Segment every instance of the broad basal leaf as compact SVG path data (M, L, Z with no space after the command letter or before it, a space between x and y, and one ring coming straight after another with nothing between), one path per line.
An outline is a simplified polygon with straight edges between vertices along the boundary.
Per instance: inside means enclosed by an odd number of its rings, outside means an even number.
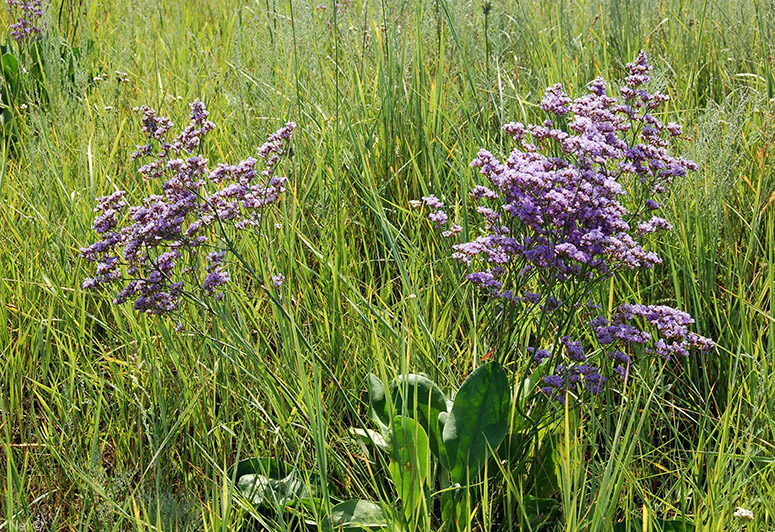
M442 436L446 452L446 466L452 477L453 482L465 484L468 478L474 479L486 461L490 448L496 449L506 434L510 403L510 391L508 379L502 367L496 361L482 366L472 372L460 388L444 425Z

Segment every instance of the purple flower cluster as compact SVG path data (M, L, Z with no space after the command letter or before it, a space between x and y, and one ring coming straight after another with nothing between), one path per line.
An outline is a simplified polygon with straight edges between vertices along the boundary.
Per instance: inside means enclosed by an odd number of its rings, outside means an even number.
M27 40L37 37L42 31L41 25L40 21L44 14L41 0L6 0L7 6L11 15L17 21L9 26L9 30L13 39L20 43Z
M708 350L715 345L713 341L688 330L688 326L694 323L694 319L687 313L671 307L662 305L622 304L615 311L610 321L600 316L593 321L592 326L598 342L609 349L608 356L626 366L631 362L630 356L613 347L620 346L624 349L634 346L642 346L645 353L654 354L668 360L675 356L687 356L690 349ZM639 321L652 327L654 334L640 327Z
M645 89L651 69L644 51L627 66L629 73L617 96L610 94L606 83L600 76L587 86L588 92L573 100L560 83L548 88L539 106L548 115L541 124L508 123L503 128L518 144L503 162L485 149L470 164L487 180L469 192L483 221L481 231L474 240L453 245L453 257L473 269L465 278L497 298L523 304L524 313L538 311L557 327L567 318L566 330L578 334L592 316L582 318L578 312L591 284L623 271L655 267L662 259L646 245L649 234L672 229L670 222L654 213L660 209L659 198L674 180L698 168L694 162L670 154L670 140L681 135L681 126L673 122L663 123L654 113L669 97ZM537 364L551 363L555 368L543 381L543 392L563 403L569 392L599 394L607 380L602 373L613 363L613 372L625 377L631 362L633 344L664 358L687 354L689 349L709 349L713 342L687 330L693 320L684 312L664 306L621 305L609 321L599 316L591 328L608 357L592 365L581 342L564 335L551 351L535 347L527 349ZM435 195L422 198L430 209L429 219L449 237L459 233ZM542 287L542 294L527 291L537 285ZM638 327L645 323L653 333ZM556 313L561 310L568 313L564 318Z
M206 135L215 128L202 102L194 101L191 105L190 122L176 138L167 139L173 124L169 118L157 116L156 111L144 106L137 110L142 113L142 130L148 140L132 154L132 159L151 158L138 170L146 181L162 180L161 193L145 197L139 205L127 206L125 191L119 191L98 200L93 228L101 237L99 241L80 250L83 258L97 263L94 276L83 281L83 288L96 288L121 280L128 281L113 301L116 305L132 300L135 310L157 314L171 312L178 307L187 279L197 282L205 294L219 298L223 296L222 287L231 279L224 263L225 253L214 250L206 254L202 271L199 249L217 249L216 229L228 223L242 230L259 224L264 209L277 202L287 179L275 175L276 167L290 140L295 124L291 122L272 134L258 152L259 159L249 158L234 165L219 164L213 169L208 169L208 160L196 153Z
M660 208L654 198L664 193L671 180L697 168L693 162L669 154L668 138L680 135L680 126L674 123L664 124L652 114L668 96L643 90L650 70L645 53L641 52L636 61L627 65L630 73L618 99L609 95L605 80L598 78L588 85L589 93L572 101L559 84L548 88L540 107L551 115L542 125L511 123L503 127L520 145L503 163L487 150L481 150L472 164L489 182L487 186L479 185L470 192L471 198L485 204L477 208L485 223L483 234L472 241L455 244L453 257L468 265L479 264L485 268L467 278L497 295L513 300L522 296L504 288L504 284L522 285L520 280L535 272L545 280L594 279L609 275L620 269L651 268L662 260L641 241L646 234L672 228L667 221L658 217L641 220L642 212ZM638 186L643 196L643 208L630 212L621 201L625 193L624 181ZM433 210L428 217L437 225L445 226L449 219L441 204L433 195L423 199ZM447 236L456 234L450 227Z
M565 404L567 396L581 385L586 392L596 395L600 394L607 379L600 374L600 368L586 364L577 364L570 366L558 365L553 373L543 379L544 386L540 387L542 391L562 404Z
M691 349L707 351L716 345L712 340L689 331L688 327L695 322L686 312L664 305L620 304L609 320L601 316L594 318L590 324L598 344L603 347L603 351L612 364L612 372L624 380L628 376L635 352L640 351L645 354L654 354L668 361L675 356L686 357ZM599 367L589 365L581 343L565 336L559 340L565 346L564 357L568 364L559 364L552 374L542 379L543 384L542 391L560 402L564 402L567 393L576 390L583 384L583 390L596 395L600 393L607 379L601 375ZM552 357L546 350L528 348L535 361L539 363Z
M541 390L554 399L564 404L567 394L577 390L581 390L594 395L599 395L607 379L600 373L600 368L589 364L582 343L572 339L568 336L562 336L560 342L564 348L564 357L565 363L557 365L552 374L542 379L543 385ZM534 361L541 363L545 360L551 358L552 354L542 349L527 348L529 352L533 354Z

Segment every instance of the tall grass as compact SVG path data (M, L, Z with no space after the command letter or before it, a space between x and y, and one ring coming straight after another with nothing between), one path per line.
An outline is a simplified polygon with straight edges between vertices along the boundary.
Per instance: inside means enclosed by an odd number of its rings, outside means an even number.
M731 514L739 504L757 515L746 530L770 530L775 510L775 357L775 282L773 12L772 3L695 0L450 2L446 0L352 1L321 9L301 1L86 2L74 46L93 41L92 50L77 61L73 80L59 59L60 41L53 18L44 45L48 103L18 110L22 134L18 151L3 149L0 167L0 450L0 529L165 530L300 529L288 514L262 515L232 489L228 468L243 457L273 456L327 479L319 521L332 504L344 498L390 499L390 487L376 474L383 465L363 453L346 429L365 423L364 378L369 371L387 378L400 371L424 372L444 387L456 386L492 347L483 331L481 302L448 258L450 250L408 201L432 192L458 204L467 235L465 187L476 179L468 164L480 147L508 150L500 124L540 116L535 103L546 85L561 82L576 96L597 73L615 80L641 47L654 56L659 83L672 97L668 113L688 124L684 153L700 163L701 171L676 184L669 211L676 230L659 245L663 266L606 287L617 301L638 298L680 305L697 319L697 330L718 340L719 350L669 371L655 366L654 379L607 419L571 418L540 430L555 442L561 468L550 473L565 530L610 530L619 520L644 530L662 529L666 518L689 516L696 530L740 529ZM110 305L110 296L84 292L80 287L88 268L76 251L93 238L90 228L94 198L123 187L136 197L148 193L128 155L141 138L134 106L147 103L183 122L188 100L204 100L218 128L206 150L212 161L251 155L267 133L289 118L300 124L285 169L291 178L288 194L270 222L283 224L278 232L236 243L255 276L235 273L234 291L209 314L187 306L180 335L174 323ZM526 500L524 469L503 469L503 482L484 487L486 501L504 501L505 516L474 507L468 530L529 529L520 514ZM288 278L275 297L259 287L277 270ZM115 71L128 73L129 82L116 82Z

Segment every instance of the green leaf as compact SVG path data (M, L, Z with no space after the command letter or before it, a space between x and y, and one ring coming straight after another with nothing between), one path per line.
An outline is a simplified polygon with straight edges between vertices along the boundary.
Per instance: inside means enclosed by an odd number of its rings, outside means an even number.
M404 416L397 416L391 428L390 450L391 460L388 467L399 496L402 500L406 511L410 512L420 506L424 499L424 487L429 484L431 473L431 467L429 439L424 429L418 421Z
M338 504L332 508L331 517L326 523L325 529L346 532L353 532L363 530L382 530L388 528L389 524L389 516L385 513L380 505L374 502L365 500L350 500L342 503Z
M19 89L19 66L18 61L15 56L10 53L4 53L0 58L2 65L2 75L4 83L2 83L2 106L6 108L11 108L16 100L20 98Z
M453 482L464 484L469 476L473 479L478 473L487 459L490 448L497 449L506 434L510 402L510 392L508 379L502 367L496 361L481 366L472 372L460 388L454 400L453 406L445 422L442 435L447 457L446 467L451 474Z
M527 522L523 523L523 529L534 530L555 529L561 517L561 508L559 504L556 500L549 498L539 498L527 495L523 498L521 506L523 512L522 519L526 518Z
M362 429L354 427L350 427L348 430L352 436L357 437L359 441L368 446L373 446L385 452L388 452L389 448L387 441L380 432L370 429Z
M308 484L300 472L289 465L271 458L252 458L241 461L230 468L228 472L229 476L236 479L236 486L243 494L257 506L265 507L284 506L296 504L302 501L311 500L315 495L314 491L318 483L317 475L312 475Z
M420 423L429 436L431 452L440 459L444 449L442 441L442 434L438 424L439 414L448 410L446 397L438 386L425 376L411 374L398 377L391 385L390 390L396 413L414 418Z
M441 412L438 417L438 420L439 428L443 435L443 433L444 427L448 418L449 413L447 412Z
M369 416L381 425L387 427L390 423L390 417L388 413L388 408L384 383L375 375L369 372L368 379L369 403Z
M287 464L272 458L260 457L255 457L242 460L230 467L227 473L228 476L237 480L242 476L248 474L252 474L257 472L273 476L285 475L292 468Z
M19 70L18 61L15 56L10 53L4 53L0 59L2 62L3 73L7 76L16 76L19 74Z

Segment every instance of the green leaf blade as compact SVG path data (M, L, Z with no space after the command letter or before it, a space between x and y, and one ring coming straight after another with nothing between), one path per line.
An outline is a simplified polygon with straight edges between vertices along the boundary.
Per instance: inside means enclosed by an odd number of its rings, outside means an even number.
M411 417L417 420L429 437L431 451L437 458L442 459L443 447L441 430L438 422L439 414L447 411L447 400L440 388L431 380L421 375L410 374L401 376L391 384L390 391L397 414Z
M507 431L510 402L510 392L508 379L503 368L493 361L476 369L465 381L456 395L452 409L446 419L442 435L447 457L447 466L454 482L464 484L469 475L474 478L483 466L489 455L489 450L498 448Z

